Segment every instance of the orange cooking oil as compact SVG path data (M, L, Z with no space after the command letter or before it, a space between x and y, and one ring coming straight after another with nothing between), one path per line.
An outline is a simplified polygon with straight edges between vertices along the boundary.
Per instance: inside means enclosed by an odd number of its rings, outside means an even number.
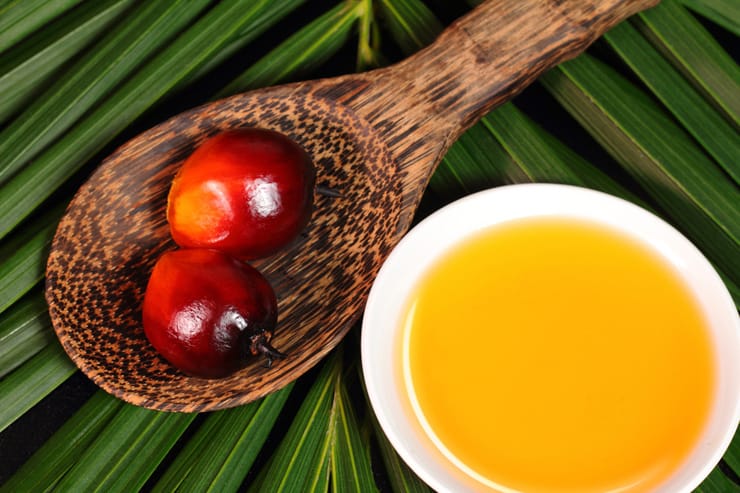
M713 352L704 316L676 271L649 248L606 226L573 219L531 218L495 226L454 247L439 259L415 288L405 319L404 364L421 412L438 441L463 464L488 481L516 492L650 492L676 470L698 441L710 411L714 390Z

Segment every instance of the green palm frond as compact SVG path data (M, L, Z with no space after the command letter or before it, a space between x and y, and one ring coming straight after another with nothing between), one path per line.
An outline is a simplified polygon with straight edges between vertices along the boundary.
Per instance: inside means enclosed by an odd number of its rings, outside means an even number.
M85 403L80 408L23 466L11 479L0 487L0 491L34 491L38 492L50 491L79 459L113 417L125 404L121 401L103 392L98 392Z
M61 15L78 4L82 0L29 0L25 1L11 0L5 0L0 5L0 53L17 43L52 19Z
M374 67L410 54L429 44L451 18L466 8L451 0L223 0L137 2L130 0L0 0L0 457L0 492L39 491L430 491L393 451L374 420L362 390L356 330L323 363L288 387L243 407L201 415L160 413L130 406L96 389L78 373L53 335L42 292L43 275L49 243L68 200L104 155L133 134L194 104L256 87ZM484 117L453 145L432 177L423 204L432 209L471 192L508 183L537 182L570 183L609 192L656 211L693 240L716 266L736 301L740 301L740 262L737 255L740 236L740 68L729 52L740 33L740 8L732 0L664 0L659 7L631 18L605 35L589 52L548 72L530 90ZM740 438L737 434L723 460L697 492L740 491ZM24 454L15 450L40 417L56 406L65 406L67 419Z
M179 452L154 487L152 491L233 491L238 488L246 476L264 444L292 389L292 384L259 401L240 407L212 413L207 416L195 435L189 440L183 450Z
M4 430L43 398L60 385L75 372L76 368L66 355L59 344L54 343L43 348L0 381L0 401L4 403L0 413L0 431Z
M38 292L31 292L12 306L12 308L4 312L3 317L0 321L0 378L5 376L49 344L56 340L49 326L48 310L43 296Z
M733 0L678 0L685 6L704 17L731 32L737 36L740 36L740 6Z
M97 39L107 29L113 25L122 12L132 4L134 0L106 0L102 1L86 3L76 10L55 20L3 54L0 63L0 116L1 123L29 102L35 93L42 89L48 77Z

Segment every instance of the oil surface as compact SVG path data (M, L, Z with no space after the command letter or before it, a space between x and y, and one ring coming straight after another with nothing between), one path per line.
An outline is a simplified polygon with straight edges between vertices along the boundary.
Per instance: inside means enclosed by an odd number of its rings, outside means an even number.
M455 457L489 481L520 492L625 492L650 491L677 469L698 440L708 417L714 390L713 352L704 319L686 286L671 267L655 253L620 233L593 223L564 219L527 219L496 226L461 243L436 262L416 288L404 321L403 360L420 408L434 434Z

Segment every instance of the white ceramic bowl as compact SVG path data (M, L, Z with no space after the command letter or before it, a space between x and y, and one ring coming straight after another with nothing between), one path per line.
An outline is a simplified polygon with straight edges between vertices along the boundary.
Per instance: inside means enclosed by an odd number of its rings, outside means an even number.
M402 239L383 265L370 292L363 320L361 358L369 399L382 429L401 457L421 479L439 492L491 491L489 487L457 467L435 445L423 429L404 388L401 360L401 317L416 280L449 248L479 230L510 220L551 215L594 220L637 238L658 252L686 278L706 316L712 331L711 337L717 356L717 394L708 426L698 445L686 462L658 491L668 493L692 491L710 472L725 452L737 428L740 417L740 323L734 303L717 273L697 248L671 226L653 214L624 200L599 192L571 186L547 184L526 184L500 187L470 195L439 210L418 224Z

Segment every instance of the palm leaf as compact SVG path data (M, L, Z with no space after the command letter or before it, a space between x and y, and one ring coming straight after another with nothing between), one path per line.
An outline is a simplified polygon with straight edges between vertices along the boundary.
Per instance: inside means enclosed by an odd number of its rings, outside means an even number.
M51 20L78 4L82 0L4 0L0 5L0 54Z
M326 361L308 393L279 447L267 467L252 487L253 491L298 492L326 491L331 483L333 491L352 492L371 492L376 490L371 468L369 452L363 444L359 425L347 393L347 385L342 363L342 351L338 350Z
M4 259L0 265L0 314L43 278L44 272L45 260L48 254L48 248L59 220L64 210L58 206L48 211L18 234L4 242L0 243L0 259Z
M334 386L333 405L333 414L337 417L333 422L334 428L330 430L333 441L331 449L331 474L333 491L352 492L360 493L377 491L372 472L369 448L365 446L366 442L363 437L353 406L348 394L347 386L341 382Z
M6 428L68 378L75 372L76 368L58 343L48 345L20 367L5 377L0 382L0 402L4 403L0 410L0 432Z
M389 33L405 54L409 55L432 42L444 27L429 8L422 2L415 0L380 0L378 6L388 27Z
M449 150L430 180L429 189L445 200L449 201L471 193L504 184L531 181L525 172L519 167L515 161L498 142L495 137L483 124L479 123L464 133Z
M667 61L651 45L630 23L623 23L605 34L605 38L611 46L678 120L691 134L708 154L733 178L736 183L740 183L740 141L737 137L737 130L713 108L691 84Z
M251 404L210 414L195 434L166 470L152 491L159 492L184 491L211 491L218 492L237 491L246 476L263 445L290 393L292 384L285 388Z
M373 411L370 409L367 419L372 430L387 477L393 491L400 491L410 493L430 493L431 489L408 467L395 450L383 431ZM369 402L364 383L363 375L360 376L363 386L365 400Z
M359 3L343 2L325 13L288 38L236 78L220 92L218 96L226 96L263 86L267 86L309 73L321 66L345 44L362 12Z
M335 417L332 413L332 399L334 395L334 388L340 378L341 372L340 358L335 355L322 369L302 403L278 449L272 456L270 462L252 486L250 491L302 492L327 491L329 483L329 477L331 438L330 430Z
M734 472L736 476L740 477L740 433L737 433L732 441L724 458L728 467Z
M431 489L416 476L401 459L385 436L377 423L375 423L375 435L377 439L384 466L388 476L388 479L394 491L412 493L431 493Z
M120 23L103 39L96 44L96 49L69 68L39 99L8 125L0 135L0 152L4 157L0 170L0 184L36 156L52 142L62 135L84 114L123 80L131 75L149 55L171 40L176 35L206 7L208 0L189 2L187 10L183 8L183 0L175 2L148 2L135 9L126 16L125 22Z
M277 8L275 3L230 0L219 3L147 63L111 95L107 95L94 110L88 113L64 136L16 174L0 188L0 208L4 213L0 220L0 237L4 237L47 198L111 140L145 111L222 49L231 45L238 39L245 43L252 39L269 26L267 20L275 22L275 12L285 13L302 0L294 0Z
M679 0L682 4L720 26L728 30L736 36L740 36L740 5L733 0Z
M123 402L99 390L81 407L75 415L71 418L31 457L11 479L0 488L0 492L8 492L29 491L40 492L51 491L60 480L96 438L100 432L120 408L124 406Z
M0 189L0 196L9 201L0 207L3 212L1 222L5 233L9 231L80 168L86 159L90 157L121 129L152 104L169 88L174 87L178 74L185 74L225 44L233 45L237 40L246 43L296 4L283 4L281 10L265 3L247 6L233 1L223 3L211 10L161 54L159 64L151 62L115 94L122 99L110 98L105 101L107 105L99 107L69 134L30 165L25 167ZM0 382L0 396L12 404L4 407L0 415L0 430L7 426L69 377L76 370L57 344L43 350ZM41 272L45 262L32 262L42 241L48 241L48 231L33 232L32 228L25 234L40 239L27 242L28 255L19 254L17 260L9 259L8 268L19 265L32 265L30 269ZM40 350L46 338L35 338L22 349L21 359ZM10 289L18 292L22 291L22 283Z
M379 36L374 15L375 14L372 0L359 0L357 3L361 10L358 20L358 36L356 62L356 67L357 71L361 71L378 66L385 60L382 54L379 50Z
M87 447L67 473L56 483L55 488L64 491L93 491L110 492L117 491L126 492L139 490L194 418L195 414L181 414L157 412L128 405L121 407Z
M736 491L738 490L738 484L734 483L728 476L724 474L720 468L716 466L706 479L695 491L697 493L726 493Z
M611 68L589 55L585 54L544 75L541 79L550 92L591 134L651 196L668 216L692 239L719 268L737 300L737 285L740 278L740 259L735 255L740 227L740 210L735 206L740 198L740 193L737 189L692 141L690 137L659 109L651 99L624 79Z
M737 96L740 86L740 68L729 55L700 23L684 8L673 0L668 0L662 2L656 7L638 15L635 19L635 24L656 46L671 61L684 73L686 77L700 88L706 95L733 123L736 127L740 126L740 100Z
M98 2L85 3L69 15L64 15L2 55L0 59L0 123L22 108L37 93L52 74L69 60L76 56L110 26L122 12L132 4L134 0L105 0Z
M626 199L645 206L636 195L630 192L598 167L588 162L575 152L563 144L511 104L507 104L485 117L482 123L496 138L516 163L518 168L528 177L527 181L563 183L597 189ZM511 182L516 182L517 173L511 173Z
M32 293L13 305L12 309L7 312L0 321L0 379L29 359L55 339L53 334L46 304L42 296L36 293Z

